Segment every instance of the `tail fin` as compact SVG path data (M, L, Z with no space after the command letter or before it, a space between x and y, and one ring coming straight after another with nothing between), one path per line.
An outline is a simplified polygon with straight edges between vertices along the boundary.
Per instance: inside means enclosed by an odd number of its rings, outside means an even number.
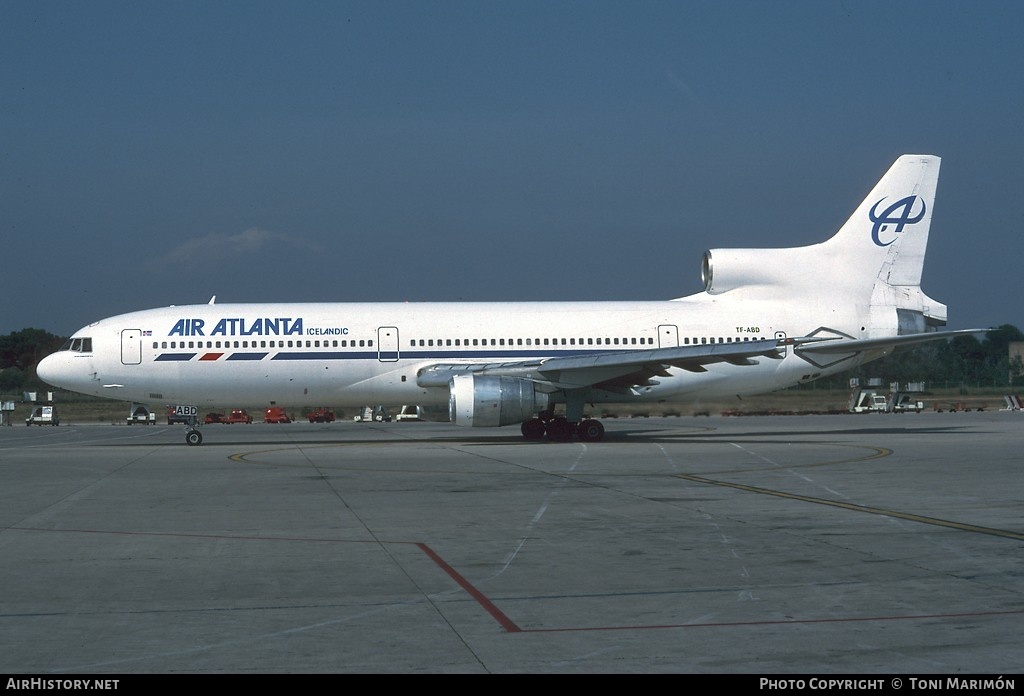
M946 306L931 299L921 291L920 286L941 161L936 155L908 155L898 158L835 236L822 245L830 257L849 272L852 286L870 293L870 335L910 334L933 330L946 324Z
M877 268L877 279L891 286L920 286L941 160L935 155L908 155L898 158L839 231L822 246L851 273L864 276Z

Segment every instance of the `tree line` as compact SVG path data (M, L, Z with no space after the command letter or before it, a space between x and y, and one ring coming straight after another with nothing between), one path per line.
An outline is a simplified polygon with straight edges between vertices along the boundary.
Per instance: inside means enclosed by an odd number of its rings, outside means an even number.
M0 337L0 392L9 393L42 389L45 385L36 376L36 366L41 359L60 348L66 342L67 337L56 336L42 329L26 328Z
M815 383L815 388L846 388L853 377L860 379L863 385L870 378L880 378L885 385L891 382L924 382L928 388L954 388L979 389L1024 386L1024 364L1019 356L1011 359L1009 349L1011 343L1024 341L1024 334L1014 326L1007 324L987 331L982 339L972 335L957 336L947 341L933 341L911 349L899 350L881 359ZM0 392L7 393L44 389L45 385L37 377L35 367L42 358L55 351L66 342L67 337L57 336L41 329L27 328L0 337Z

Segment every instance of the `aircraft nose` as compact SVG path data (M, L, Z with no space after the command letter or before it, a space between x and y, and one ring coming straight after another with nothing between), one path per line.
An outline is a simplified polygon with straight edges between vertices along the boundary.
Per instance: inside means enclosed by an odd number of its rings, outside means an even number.
M64 365L64 362L59 354L52 354L45 357L37 364L36 373L39 378L49 385L57 387L62 386L62 377L65 371L61 369Z

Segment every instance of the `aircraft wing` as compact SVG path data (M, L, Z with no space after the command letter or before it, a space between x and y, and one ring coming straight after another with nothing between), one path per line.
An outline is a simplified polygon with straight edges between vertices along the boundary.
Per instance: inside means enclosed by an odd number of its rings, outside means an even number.
M622 391L651 384L654 377L667 376L668 367L674 367L694 372L705 372L707 365L724 362L739 366L757 364L757 358L782 359L784 348L791 347L809 359L815 355L852 355L863 351L897 347L963 335L982 333L988 329L970 329L940 332L931 332L870 339L852 339L833 335L796 337L778 340L768 339L736 343L719 343L582 355L493 363L439 363L422 368L417 372L417 384L421 387L445 387L455 375L501 376L527 379L552 390L596 387L611 391Z
M434 387L447 386L450 379L457 375L469 374L523 378L557 389L570 389L596 386L607 390L620 390L648 384L650 379L657 376L668 376L667 368L675 367L694 372L706 372L706 365L724 362L736 365L753 365L758 357L780 359L779 342L774 339L734 343L697 345L549 358L498 363L458 364L441 363L422 368L417 374L417 384L422 387Z

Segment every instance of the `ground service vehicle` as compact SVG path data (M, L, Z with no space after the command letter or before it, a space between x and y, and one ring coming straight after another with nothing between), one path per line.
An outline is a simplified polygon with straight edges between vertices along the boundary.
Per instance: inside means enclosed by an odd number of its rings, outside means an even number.
M204 424L222 423L226 422L223 414L215 412L211 412L206 414L204 418Z
M397 421L420 421L427 420L424 413L424 409L417 405L403 405L401 408L399 413L395 415L394 419Z
M888 401L885 396L876 392L868 391L862 391L854 396L851 400L849 411L853 413L885 413L888 409Z
M148 408L142 405L135 406L125 420L127 425L138 424L155 424L156 420L156 413L150 412Z
M265 409L264 416L264 423L288 423L292 422L291 419L282 407L273 406Z
M51 406L34 406L26 420L26 425L30 426L31 424L58 426L60 421L55 407Z
M356 415L353 420L357 422L390 422L392 419L386 408L380 404L376 406L364 406L359 415Z
M310 423L324 423L333 422L336 418L334 411L331 409L323 407L318 407L309 412L308 419Z
M918 413L924 409L924 405L923 401L913 399L911 395L907 394L896 394L893 399L893 403L891 409L893 413L903 413L912 411Z
M230 424L239 423L251 424L253 419L244 409L234 409L229 414L222 422Z

